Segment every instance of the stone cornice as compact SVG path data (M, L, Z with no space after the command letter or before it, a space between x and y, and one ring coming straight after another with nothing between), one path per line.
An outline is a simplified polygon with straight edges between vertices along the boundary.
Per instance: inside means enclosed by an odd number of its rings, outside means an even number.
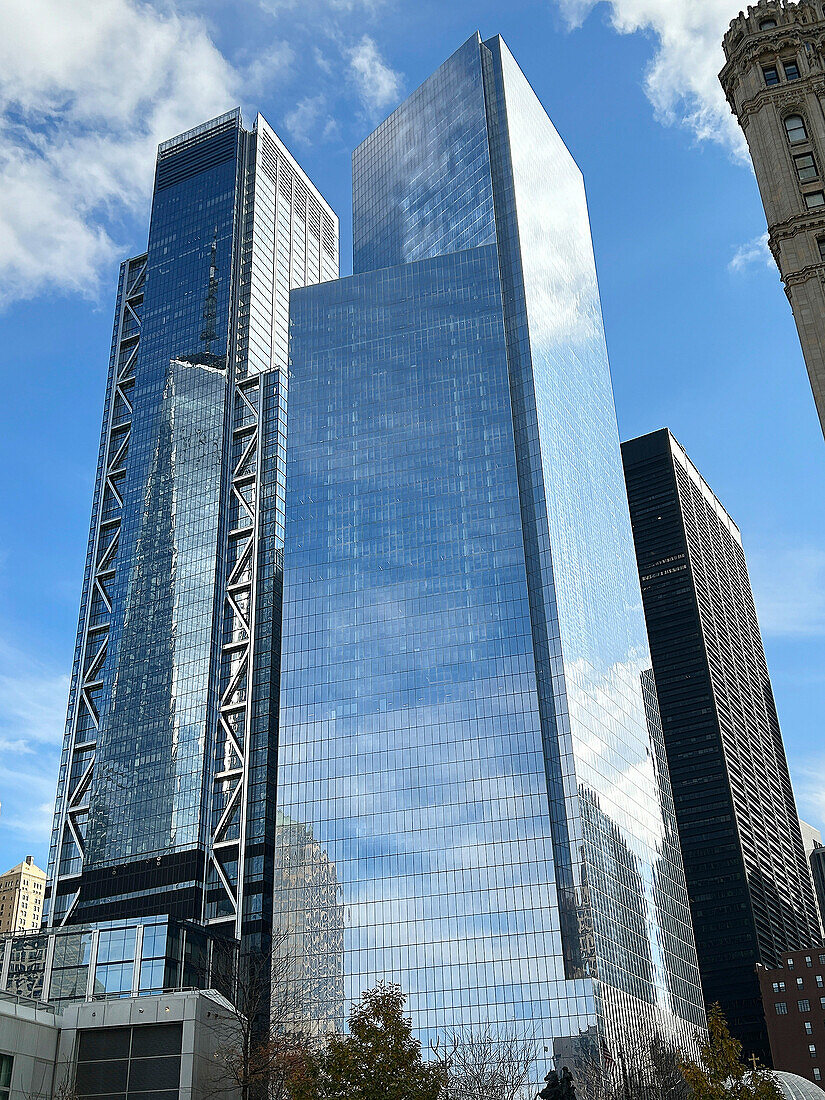
M794 288L805 284L813 279L817 279L825 284L825 262L808 266L795 272L783 276L780 272L786 295L793 306L791 297L791 293Z
M756 96L743 102L738 113L732 103L733 112L739 119L743 129L752 115L757 114L765 105L774 105L780 113L784 108L793 107L805 113L805 95L811 92L825 95L825 76L816 76L794 82L793 85L782 85L761 90Z
M807 213L801 213L783 222L775 224L769 227L769 241L773 251L774 245L793 238L801 233L820 231L825 232L825 213L814 215Z
M779 55L784 48L792 47L797 51L804 50L809 64L813 63L821 73L825 56L825 21L817 24L802 24L780 27L756 34L746 35L720 72L719 78L728 99L732 106L733 83L744 75L768 53ZM811 47L811 54L806 49L806 45Z

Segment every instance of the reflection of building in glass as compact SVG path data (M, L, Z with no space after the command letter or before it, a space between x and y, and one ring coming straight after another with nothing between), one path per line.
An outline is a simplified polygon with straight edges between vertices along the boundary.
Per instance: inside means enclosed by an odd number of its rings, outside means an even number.
M11 936L0 939L0 991L59 1005L79 1000L145 995L184 988L212 988L226 994L231 990L236 951L234 941L211 935L200 925L160 917L153 920L97 922L94 926L71 926L47 933Z
M0 989L6 992L34 1000L40 1000L44 995L44 978L48 956L49 938L46 934L25 934L6 937L0 941L0 952L2 952L2 968L0 972Z
M722 1004L734 1035L768 1064L770 1058L755 965L778 966L781 953L820 943L819 922L739 530L676 440L664 429L622 445L634 535L666 748L705 999Z
M579 172L505 45L472 37L357 149L354 160L355 276L292 294L288 524L297 536L285 547L284 652L278 781L280 812L302 822L335 868L344 914L344 990L348 1001L382 977L401 982L424 1045L454 1025L513 1024L549 1047L596 1031L608 1047L654 1027L684 1046L704 1019L682 871L669 849L673 835L640 679L650 665L631 537L583 185ZM300 925L304 898L279 886L283 905Z
M289 291L337 275L337 219L261 116L249 132L235 110L161 145L158 153L148 251L122 265L85 581L50 859L50 927L165 915L223 926L223 931L266 946L271 924L275 821L273 793L278 700ZM110 958L109 976L129 960Z
M274 1008L280 1018L303 1033L314 1035L330 1033L343 1027L344 1016L343 968L344 930L343 909L335 866L306 826L281 817L277 825L275 903L273 927L277 953L275 968L278 973L278 959L283 960L282 987L273 989Z

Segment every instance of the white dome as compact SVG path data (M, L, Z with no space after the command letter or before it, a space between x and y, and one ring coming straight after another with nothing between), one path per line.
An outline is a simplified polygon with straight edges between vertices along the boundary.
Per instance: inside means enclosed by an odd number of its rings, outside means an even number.
M822 1089L812 1081L790 1072L782 1071L769 1071L786 1100L825 1100Z

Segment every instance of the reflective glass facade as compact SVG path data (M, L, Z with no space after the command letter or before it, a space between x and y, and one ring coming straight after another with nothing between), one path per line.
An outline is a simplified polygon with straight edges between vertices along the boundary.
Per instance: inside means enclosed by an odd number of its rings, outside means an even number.
M213 937L198 924L159 917L142 922L129 920L96 922L92 925L74 925L49 932L8 936L0 939L0 991L61 1006L71 1001L143 996L176 989L209 988L228 994L232 987L231 976L237 960L237 946L223 937Z
M453 1026L491 1022L540 1039L537 1077L586 1053L636 1049L652 1030L685 1047L703 1022L699 980L635 565L583 185L579 172L503 42L472 37L357 150L354 159L354 277L292 294L291 382L278 799L287 827L278 840L274 923L298 936L324 913L331 935L312 944L319 967L338 969L342 986L297 983L307 1026L325 1029L343 1021L348 1002L382 977L401 982L425 1045ZM335 891L315 892L288 874L291 829L313 839L303 858L334 872Z
M50 923L55 925L159 915L230 925L235 933L266 938L271 921L275 820L274 793L279 680L289 293L294 288L338 276L338 228L335 216L261 116L249 132L235 110L159 147L147 254L125 262L121 272L88 555L50 861Z
M721 1003L734 1035L769 1065L771 1054L755 966L779 967L786 952L821 944L819 921L739 530L680 445L666 429L623 443L623 454L638 562L703 986L707 1004Z

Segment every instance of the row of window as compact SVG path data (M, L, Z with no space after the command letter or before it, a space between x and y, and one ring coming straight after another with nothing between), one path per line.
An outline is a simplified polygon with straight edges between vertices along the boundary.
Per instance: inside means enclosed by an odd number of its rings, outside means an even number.
M772 987L774 993L784 992L787 984L783 981L778 981L773 983ZM825 979L820 973L815 976L816 984L818 988L825 988ZM805 980L801 977L797 977L796 982L798 988L802 988ZM820 244L825 247L825 238Z
M766 86L771 87L780 84L781 80L779 67L779 63L762 67L763 76ZM794 81L800 79L800 72L796 60L783 60L781 63L782 70L787 81Z
M811 956L805 956L804 960L806 968L811 968L813 964L813 960ZM819 953L818 958L819 964L825 966L825 953ZM787 969L794 969L794 959L789 957L787 960Z
M810 1000L806 998L797 1000L797 1007L799 1012L811 1012L811 1007ZM788 1015L788 1006L787 1002L775 1002L775 1011L777 1015ZM820 998L820 1007L825 1010L825 997Z
M804 184L819 179L819 171L812 152L803 152L793 156L794 164L799 182ZM804 120L800 115L789 115L783 120L789 144L793 146L808 142L810 140ZM802 193L807 209L814 209L825 206L825 192L819 190ZM824 242L820 241L820 254Z

